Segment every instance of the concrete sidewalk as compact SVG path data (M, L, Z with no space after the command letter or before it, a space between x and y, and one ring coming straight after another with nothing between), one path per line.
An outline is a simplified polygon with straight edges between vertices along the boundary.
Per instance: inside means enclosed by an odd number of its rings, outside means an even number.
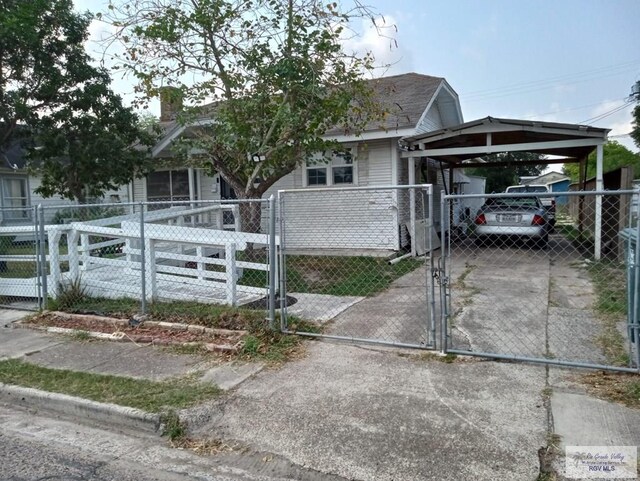
M538 449L547 445L550 433L560 434L564 444L640 445L640 412L590 397L572 379L578 371L465 358L449 364L440 361L436 354L310 341L307 355L276 369L246 372L236 366L230 368L242 382L228 385L234 389L216 401L181 412L194 436L238 441L255 452L265 453L261 459L280 459L335 479L378 480L432 479L437 480L536 480L540 468ZM0 326L0 358L15 357L47 367L156 379L208 371L208 382L225 382L221 373L230 369L212 357L175 354L162 349L107 342L78 342L71 338ZM26 314L14 311L0 311L1 326ZM544 402L550 386L553 391L550 403ZM283 479L299 479L292 473Z

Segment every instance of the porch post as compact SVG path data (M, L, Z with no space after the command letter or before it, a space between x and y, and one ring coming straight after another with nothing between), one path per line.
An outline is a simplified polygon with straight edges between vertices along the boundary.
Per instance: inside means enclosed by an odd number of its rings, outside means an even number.
M601 260L602 229L602 196L598 194L595 200L595 239L594 254L595 260ZM598 144L596 149L597 153L596 164L596 191L601 191L604 189L603 184L603 144Z
M416 222L415 193L415 188L409 188L410 208L410 226L411 248L411 253L412 257L416 257ZM408 158L408 179L409 185L415 185L415 157Z

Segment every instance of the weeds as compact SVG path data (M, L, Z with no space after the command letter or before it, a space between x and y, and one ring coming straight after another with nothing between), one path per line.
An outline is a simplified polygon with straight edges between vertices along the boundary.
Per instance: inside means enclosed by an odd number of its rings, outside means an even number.
M582 376L581 379L587 386L589 392L601 398L620 403L632 408L640 409L640 376L636 374L610 373L604 371L590 373Z
M80 303L87 298L87 292L86 288L82 283L80 276L68 282L61 282L59 286L59 291L56 299L50 299L47 304L47 308L55 310L67 310Z
M163 426L163 430L162 435L168 437L169 440L173 441L177 441L185 437L186 433L186 427L174 410L169 410L162 413L160 419Z
M68 335L72 338L72 340L80 342L84 342L88 341L92 339L91 336L88 331L82 330L75 330L72 334Z
M600 261L589 265L588 270L597 295L595 309L597 315L602 325L602 330L596 338L596 343L602 350L608 362L614 365L626 366L629 362L629 357L625 344L625 339L618 328L618 324L626 320L627 308L626 273L622 265L608 261Z

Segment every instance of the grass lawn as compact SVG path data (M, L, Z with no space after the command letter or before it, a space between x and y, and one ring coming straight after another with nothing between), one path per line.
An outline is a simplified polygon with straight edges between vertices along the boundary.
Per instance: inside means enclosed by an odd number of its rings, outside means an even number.
M35 261L6 261L6 268L0 271L0 278L31 278L37 275ZM19 243L12 243L6 246L3 246L4 250L0 255L25 255L36 256L36 245L32 242L21 242ZM66 255L68 250L65 242L60 243L60 255ZM66 271L66 262L63 262L62 271Z
M589 265L588 271L593 282L596 294L595 310L602 324L602 330L596 339L607 359L611 364L624 366L628 365L629 357L625 338L620 332L618 326L621 322L626 322L627 314L627 288L626 269L623 264L603 260Z
M45 368L18 360L0 361L0 382L80 397L100 402L110 403L137 408L149 412L162 412L169 409L181 409L215 397L221 392L217 386L201 384L189 379L183 379L159 382L114 376Z
M306 256L300 255L290 255L286 259L287 287L289 292L294 292L324 294L343 296L372 296L386 289L395 280L405 274L424 266L424 260L406 259L394 265L389 265L386 259L371 257ZM261 287L267 286L267 273L253 270L245 270L239 284Z

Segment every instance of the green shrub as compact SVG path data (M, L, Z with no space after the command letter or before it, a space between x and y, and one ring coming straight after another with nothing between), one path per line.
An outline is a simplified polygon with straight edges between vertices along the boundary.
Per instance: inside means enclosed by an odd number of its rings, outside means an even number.
M87 221L111 217L123 215L126 213L123 207L86 207L78 206L76 207L70 207L57 211L52 219L52 223L57 224L63 224L70 219L73 221Z

